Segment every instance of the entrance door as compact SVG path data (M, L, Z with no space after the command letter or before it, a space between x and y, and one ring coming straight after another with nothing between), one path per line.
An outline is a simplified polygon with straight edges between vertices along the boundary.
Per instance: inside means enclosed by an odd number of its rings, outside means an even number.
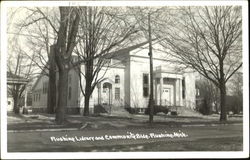
M107 82L103 84L103 88L102 99L102 104L107 105L111 105L112 103L112 84Z
M162 105L165 105L170 106L171 104L171 88L163 88L162 93Z

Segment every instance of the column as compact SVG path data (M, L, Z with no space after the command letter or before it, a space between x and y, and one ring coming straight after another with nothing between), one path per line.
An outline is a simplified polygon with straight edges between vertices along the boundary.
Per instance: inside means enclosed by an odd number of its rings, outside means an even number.
M181 94L180 91L180 86L179 79L176 79L175 84L175 98L174 102L175 100L175 105L178 105L176 106L180 105L180 98Z
M100 81L99 86L98 93L99 91L98 96L99 94L98 99L98 103L101 104L102 104L102 94L103 90L101 89L103 89L102 85L103 85Z
M160 105L162 105L162 95L163 87L162 89L163 85L163 79L164 78L160 77Z
M157 90L158 86L157 81L158 78L156 76L154 86L154 96L155 104L159 105L158 104L158 96L160 95L157 95Z
M183 104L182 93L182 79L179 79L180 93L179 102L180 100L180 106L184 105Z
M100 101L101 97L101 83L98 83L97 86L98 90L97 88L97 94L98 96L97 97L98 105L102 103L100 102L101 100Z
M27 108L27 86L25 86L25 101L24 99L25 103L24 101L24 107Z

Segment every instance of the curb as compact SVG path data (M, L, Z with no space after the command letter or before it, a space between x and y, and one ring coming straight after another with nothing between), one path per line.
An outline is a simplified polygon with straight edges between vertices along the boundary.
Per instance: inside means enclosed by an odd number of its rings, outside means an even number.
M231 125L240 125L244 123L226 123L224 124L199 124L191 125L193 124L188 125L190 124L182 125L180 126L182 127L190 127L195 126L199 127L210 126L218 126Z
M42 132L51 131L49 132L58 131L71 131L80 130L77 128L60 128L56 129L38 129L24 130L8 130L6 131L10 133L25 132Z
M12 133L30 132L45 132L62 131L81 131L81 129L77 128L56 128L52 129L38 129L22 130L7 130L7 132ZM198 127L213 126L211 127L217 126L234 125L243 125L243 123L226 123L224 124L189 124L177 125L179 124L175 125L170 125L171 129L173 127Z

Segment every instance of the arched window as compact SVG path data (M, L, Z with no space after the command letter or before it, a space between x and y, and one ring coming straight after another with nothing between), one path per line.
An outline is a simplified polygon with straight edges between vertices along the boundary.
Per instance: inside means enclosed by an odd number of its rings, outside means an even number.
M115 77L115 83L120 83L120 77L121 76L117 75Z

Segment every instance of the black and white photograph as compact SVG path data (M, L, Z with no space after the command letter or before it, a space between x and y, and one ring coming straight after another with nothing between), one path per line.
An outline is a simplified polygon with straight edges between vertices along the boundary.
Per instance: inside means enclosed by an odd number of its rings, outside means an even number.
M131 1L1 1L1 147L1 159L77 159L162 158L249 158L249 74L248 1Z

